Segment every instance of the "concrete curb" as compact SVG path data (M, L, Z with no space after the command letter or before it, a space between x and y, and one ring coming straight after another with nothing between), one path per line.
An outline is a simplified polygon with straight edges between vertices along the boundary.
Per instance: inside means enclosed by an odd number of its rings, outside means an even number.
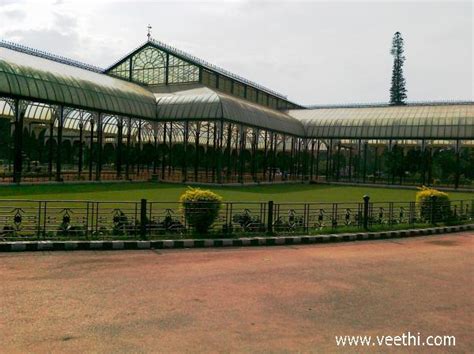
M307 244L369 240L408 237L441 234L464 231L474 230L474 224L467 224L465 225L436 227L421 229L413 229L390 231L353 233L349 234L338 234L294 236L257 237L229 239L196 239L174 240L151 240L99 241L95 240L87 241L26 241L0 242L0 252L43 251L100 250L132 250L155 249L197 248L220 247L266 246L288 245Z

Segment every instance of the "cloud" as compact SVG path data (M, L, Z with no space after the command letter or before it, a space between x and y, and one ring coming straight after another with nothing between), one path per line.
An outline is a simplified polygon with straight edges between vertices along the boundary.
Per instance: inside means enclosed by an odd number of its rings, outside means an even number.
M405 68L409 100L456 99L473 99L472 39L472 2L456 2L384 2L242 1L233 2L99 1L44 0L40 2L31 0L17 1L0 0L0 37L91 64L106 67L145 41L147 23L152 24L154 37L272 89L283 93L302 104L387 101L392 61L389 51L392 34L399 29L405 37L407 59Z

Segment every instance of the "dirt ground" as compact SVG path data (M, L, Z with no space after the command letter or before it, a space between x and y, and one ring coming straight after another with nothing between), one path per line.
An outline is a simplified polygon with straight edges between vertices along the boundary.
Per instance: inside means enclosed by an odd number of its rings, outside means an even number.
M282 353L305 352L348 352L348 348L336 347L335 335L400 335L409 331L423 335L456 335L456 347L438 348L439 352L474 352L474 233L460 233L451 235L349 243L284 247L138 251L11 253L0 254L0 351L5 353L24 352L169 352L271 352ZM388 347L354 348L358 352L376 351L387 352ZM401 352L415 352L424 348L397 348Z

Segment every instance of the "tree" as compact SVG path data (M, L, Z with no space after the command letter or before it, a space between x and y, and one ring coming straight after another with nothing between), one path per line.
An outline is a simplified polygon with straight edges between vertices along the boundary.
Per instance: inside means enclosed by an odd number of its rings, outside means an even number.
M390 91L390 105L405 105L405 99L407 98L405 84L406 84L405 79L403 75L403 65L405 60L404 51L404 42L400 32L397 31L393 36L391 54L394 58L393 68L392 73L392 81Z

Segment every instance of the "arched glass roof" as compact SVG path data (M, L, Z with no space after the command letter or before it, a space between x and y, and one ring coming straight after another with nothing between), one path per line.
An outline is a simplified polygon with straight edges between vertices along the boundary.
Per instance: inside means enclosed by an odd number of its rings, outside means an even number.
M263 107L205 87L195 87L191 89L172 92L160 93L156 93L157 101L157 118L160 120L205 120L222 119L242 124L299 136L304 136L303 128L300 122L284 113Z
M413 140L419 139L436 140L472 140L474 136L474 102L451 104L411 104L404 106L338 107L326 107L292 110L284 112L269 108L197 83L167 85L145 88L131 82L111 77L94 68L26 48L21 49L0 40L0 95L5 97L0 103L0 117L11 117L13 113L10 98L18 98L28 103L25 118L32 120L46 121L55 119L58 105L66 106L65 129L78 129L80 123L86 124L98 112L102 112L104 117L104 132L115 135L120 117L131 117L150 121L142 124L148 134L159 129L153 122L182 121L186 120L199 121L223 120L255 128L264 129L292 136L326 139L384 139ZM137 127L131 128L135 135Z
M301 121L308 137L321 138L357 138L370 139L374 138L385 139L472 139L474 135L474 103L468 104L422 105L392 106L357 108L324 108L301 110L290 110L288 114Z
M111 77L100 73L22 52L0 46L0 94L44 102L100 111L107 113L154 119L156 115L155 100L153 94L138 85Z

